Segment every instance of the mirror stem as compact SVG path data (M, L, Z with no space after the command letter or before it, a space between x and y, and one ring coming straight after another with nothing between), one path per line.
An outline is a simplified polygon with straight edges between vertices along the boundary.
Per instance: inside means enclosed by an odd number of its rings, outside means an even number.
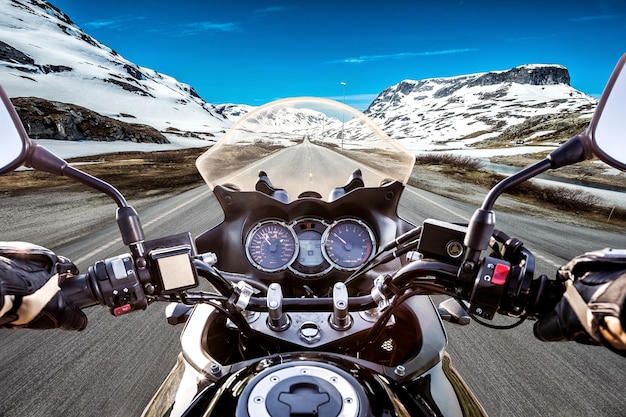
M67 162L42 146L35 144L30 147L26 164L28 166L38 170L44 171L58 175L62 175L76 180L88 186L104 193L111 197L116 203L119 208L128 207L128 204L122 194L113 186L99 179L70 166Z
M495 214L492 209L498 197L508 190L550 169L554 169L579 162L591 157L591 152L586 145L587 141L586 132L572 138L551 153L544 159L499 182L490 191L483 202L481 208L477 209L469 223L464 243L468 250L465 260L477 264L480 252L488 247L495 225Z
M72 167L68 165L64 170L64 175L77 180L88 186L93 188L106 194L113 199L119 208L124 208L129 206L123 195L116 188L105 182L84 172Z
M581 134L575 136L549 154L547 158L551 161L551 169L555 169L580 162L593 157L593 153L589 146L588 130L587 130Z
M492 188L483 202L481 208L483 210L492 210L497 198L502 194L511 188L550 169L552 165L550 159L546 158L501 181Z
M503 180L490 190L481 207L484 210L492 210L496 200L499 196L511 188L550 169L555 169L580 162L591 157L591 152L587 150L585 136L583 134L575 136L549 154L548 157Z
M464 240L464 244L468 249L464 260L478 266L479 253L487 248L496 224L495 215L492 209L498 197L509 189L551 168L551 162L547 157L537 163L528 167L514 175L508 177L501 181L492 188L483 202L482 206L475 211L468 225L468 229Z
M144 235L138 214L128 203L120 191L108 183L95 177L81 171L71 166L64 160L45 148L35 144L31 144L28 153L26 164L35 169L52 173L58 175L62 175L76 180L92 188L104 193L113 199L118 206L117 215L117 222L125 245L133 245L137 247L137 255L140 255L139 245L144 239Z

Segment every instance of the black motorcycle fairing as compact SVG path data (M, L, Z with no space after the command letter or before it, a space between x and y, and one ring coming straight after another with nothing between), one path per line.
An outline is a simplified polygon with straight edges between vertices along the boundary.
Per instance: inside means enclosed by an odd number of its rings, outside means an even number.
M338 396L333 384L346 388L347 393L356 393L355 397L343 393L343 400L352 405L358 402L358 410L351 409L352 416L359 417L408 416L420 417L471 416L469 409L462 409L463 405L439 364L413 382L408 390L404 385L386 377L376 370L339 355L304 352L294 352L262 359L238 370L207 386L196 398L183 416L233 416L237 417L262 416L300 416L335 415L339 414L315 414L322 402L333 395ZM292 414L295 410L290 410L285 404L265 403L269 396L274 401L281 394L298 394L299 389L301 394L311 393L320 398L308 403L315 406L307 413ZM291 369L304 375L308 373L317 378L300 379L295 372L286 374ZM254 389L260 384L271 385L260 394ZM320 381L320 376L329 375L328 381ZM327 390L331 391L332 395L325 396ZM249 413L250 409L255 410L254 414Z
M317 219L329 224L338 219L345 218L359 219L371 227L377 241L385 243L394 239L399 235L413 228L410 223L400 218L397 213L397 206L404 187L401 182L391 182L380 187L372 188L357 188L330 202L311 197L305 197L286 203L259 191L241 191L222 186L216 186L213 191L224 212L223 222L198 236L195 242L199 252L214 252L217 256L218 262L215 266L221 270L253 277L266 285L275 282L280 283L285 296L305 296L304 285L313 290L317 296L320 291L327 291L335 282L345 280L352 272L335 269L329 270L323 274L314 274L310 276L303 276L287 269L274 272L267 272L259 270L247 260L245 249L245 239L250 230L264 220L272 219L290 223L303 218ZM388 271L396 270L400 265L396 262L391 262ZM371 281L365 290L371 289Z

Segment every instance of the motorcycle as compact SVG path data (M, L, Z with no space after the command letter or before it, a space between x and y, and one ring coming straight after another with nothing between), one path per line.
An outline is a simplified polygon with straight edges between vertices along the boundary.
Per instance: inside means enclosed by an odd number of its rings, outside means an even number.
M626 170L626 156L620 144L621 110L626 102L626 54L615 68L588 129L566 142L541 161L500 182L488 194L467 225L429 219L417 227L398 216L398 203L414 166L415 156L386 134L366 116L344 104L325 99L303 98L274 101L243 116L196 164L223 210L224 221L193 239L189 232L146 240L138 214L112 185L82 172L30 140L4 91L0 89L4 152L0 156L0 174L24 166L73 178L110 196L117 205L117 224L129 253L96 262L87 272L65 280L62 290L77 307L106 306L114 317L144 309L154 302L168 302L167 322L183 326L179 361L145 410L143 415L226 416L478 416L486 413L446 355L447 338L442 320L464 324L472 319L486 325L497 313L520 321L542 318L563 295L563 283L536 273L534 255L521 241L496 229L494 205L499 195L540 173L595 157L619 169ZM435 307L430 295L445 294L452 297Z

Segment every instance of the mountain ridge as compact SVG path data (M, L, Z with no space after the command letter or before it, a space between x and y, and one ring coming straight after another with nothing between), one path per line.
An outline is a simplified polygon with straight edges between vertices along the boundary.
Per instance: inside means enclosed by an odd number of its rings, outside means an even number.
M190 86L164 74L132 63L76 26L65 13L44 0L10 0L0 3L0 81L11 97L35 97L51 101L43 107L55 106L55 102L84 107L102 116L99 123L106 123L106 117L120 122L151 126L169 138L191 137L213 143L237 119L255 107L235 104L210 105ZM564 66L549 64L530 64L504 70L420 80L404 80L381 91L365 112L390 135L414 151L455 149L484 144L508 146L516 144L559 142L565 134L560 125L577 125L590 118L597 101L570 86L569 72ZM72 140L87 139L77 133Z
M0 81L10 97L39 97L47 100L82 106L104 116L124 121L149 125L161 131L172 128L184 131L204 132L209 140L229 127L233 123L220 107L208 103L189 85L151 69L134 64L121 56L115 51L93 38L72 22L66 14L45 0L10 0L0 3Z
M598 100L571 87L568 69L560 65L527 64L507 70L494 71L450 77L419 80L404 80L382 91L364 112L381 124L386 132L410 148L419 150L442 149L467 146L488 139L492 141L503 134L506 130L527 120L549 114L558 114L566 118L590 118ZM536 137L543 136L547 139L556 130L545 125L545 136L535 130ZM520 132L520 137L515 140L525 142L524 132Z

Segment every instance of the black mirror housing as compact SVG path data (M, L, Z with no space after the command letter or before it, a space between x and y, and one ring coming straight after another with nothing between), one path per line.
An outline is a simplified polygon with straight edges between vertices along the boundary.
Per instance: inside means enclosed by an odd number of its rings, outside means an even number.
M626 63L626 54L624 54L618 62L606 86L590 125L586 133L590 140L594 155L608 164L621 170L626 170Z
M0 85L0 98L2 106L0 108L0 126L2 126L2 136L0 140L3 150L0 154L0 174L11 171L24 164L28 154L30 145L30 141L22 123L17 113L4 89Z

